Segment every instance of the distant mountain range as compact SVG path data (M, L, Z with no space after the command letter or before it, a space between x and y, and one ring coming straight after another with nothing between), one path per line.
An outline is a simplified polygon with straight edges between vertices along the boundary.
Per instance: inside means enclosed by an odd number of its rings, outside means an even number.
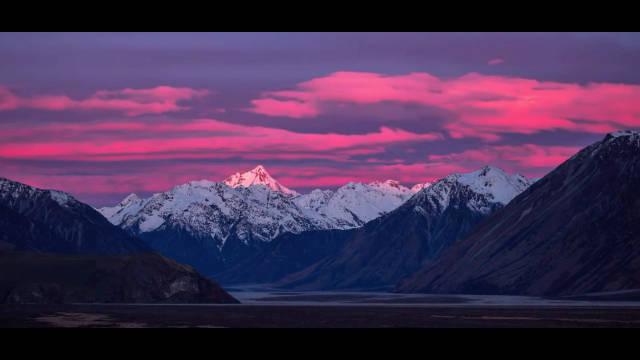
M40 303L61 302L237 302L212 281L203 277L191 268L180 264L156 254L142 241L110 223L91 207L78 201L68 194L53 190L43 190L0 177L0 302L36 302Z
M413 190L391 180L366 184L360 183L349 183L336 190L315 190L307 194L301 195L277 182L262 165L247 172L234 174L222 182L203 180L176 186L169 191L143 199L131 194L115 207L107 207L98 209L109 221L133 235L139 236L154 249L181 262L187 263L208 274L216 274L259 252L270 241L282 234L297 234L308 231L355 228L395 209L412 196L418 189L426 187L428 183L415 185Z
M297 235L297 239L279 238L274 241L272 246L275 250L268 256L262 258L262 262L273 262L276 258L283 262L282 243L287 242L289 249L295 245L306 249L308 243L333 241L329 247L338 250L312 262L298 272L289 274L280 281L280 286L314 290L335 289L376 289L393 287L399 280L418 270L423 263L438 256L446 248L465 235L477 224L497 209L501 208L530 185L531 181L520 175L510 175L497 168L485 167L480 170L465 174L453 174L420 191L397 209L364 225L360 228L339 234L327 233L305 233ZM221 274L223 280L246 281L256 280L251 278L242 279L243 269L233 269L237 272ZM289 258L293 262L300 262L298 258Z

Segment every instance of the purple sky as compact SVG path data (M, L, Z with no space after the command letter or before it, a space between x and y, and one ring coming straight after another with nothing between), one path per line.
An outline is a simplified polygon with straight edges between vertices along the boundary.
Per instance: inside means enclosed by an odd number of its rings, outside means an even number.
M0 38L0 175L37 186L62 189L95 206L115 203L131 191L144 195L193 179L223 180L227 175L263 164L282 184L303 192L316 187L332 188L346 182L394 178L408 185L438 178L451 172L472 170L488 163L530 176L540 177L580 148L601 138L606 132L624 128L640 128L640 36L636 33L316 33L46 33L1 33Z

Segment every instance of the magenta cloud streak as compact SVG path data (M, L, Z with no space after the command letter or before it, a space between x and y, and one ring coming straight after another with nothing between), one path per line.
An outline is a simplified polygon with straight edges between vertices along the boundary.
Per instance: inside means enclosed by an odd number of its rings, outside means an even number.
M329 103L350 103L364 105L386 102L392 102L432 106L451 111L458 116L443 127L452 138L476 137L491 141L498 140L503 133L533 134L545 130L561 130L599 133L640 125L640 85L601 83L592 83L585 85L535 80L515 77L491 76L474 73L452 78L440 78L427 73L412 73L405 75L389 75L360 72L336 72L324 77L315 78L299 84L292 90L271 91L263 93L261 97L252 101L250 111L267 116L284 116L294 118L312 118L323 112Z
M167 86L158 86L153 88L142 89L101 90L86 99L76 100L64 95L41 95L30 97L20 97L16 95L6 87L0 87L0 111L24 108L53 111L73 110L78 111L113 111L120 112L128 116L135 116L145 114L157 114L189 109L189 107L178 105L179 101L196 99L211 94L208 90L185 88L179 88Z
M541 175L575 153L580 146L543 145L526 142L515 144L502 143L510 134L533 135L543 132L562 131L573 133L603 133L624 128L640 126L640 85L602 83L576 84L472 73L462 76L443 79L427 73L395 75L361 72L336 72L297 84L286 90L265 91L244 110L266 117L279 117L292 122L312 122L341 109L337 104L350 104L364 107L387 102L438 108L454 115L434 124L434 131L410 131L389 122L372 130L355 133L297 131L268 125L239 124L230 119L189 118L189 112L178 118L170 118L168 113L192 109L188 102L200 99L209 112L221 113L220 108L204 101L212 91L185 87L159 86L143 89L100 90L85 98L73 99L65 95L20 96L6 87L0 86L0 111L27 109L56 112L81 111L85 113L108 111L119 113L108 120L100 118L84 122L48 121L26 126L0 122L0 161L60 161L89 163L97 168L88 170L89 174L26 172L24 167L6 164L2 175L37 185L68 190L82 188L82 193L107 193L116 188L120 191L162 191L180 182L201 178L204 172L208 178L223 178L239 169L224 161L251 163L273 162L280 164L269 168L288 187L338 186L350 181L368 181L392 178L410 184L439 178L453 172L469 171L485 164L501 166L510 171L527 170L527 175ZM101 163L122 163L138 161L175 161L168 167L149 167L139 171L133 168L128 172L93 176L92 170L98 171ZM411 154L413 160L408 161L412 146L465 140L467 145L481 143L473 148L439 153ZM223 112L231 119L242 111ZM199 163L179 163L191 160ZM421 121L432 121L428 116Z

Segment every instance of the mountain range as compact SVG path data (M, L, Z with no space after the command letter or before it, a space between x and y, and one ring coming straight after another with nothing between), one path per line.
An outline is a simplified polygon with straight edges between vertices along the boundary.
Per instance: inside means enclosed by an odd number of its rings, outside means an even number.
M216 274L259 252L272 240L282 234L299 234L307 231L356 228L375 218L394 210L412 196L417 189L427 187L429 183L417 184L412 190L392 180L368 183L349 183L335 190L316 190L302 195L282 185L272 177L262 165L247 172L234 174L222 182L202 180L179 185L168 191L143 199L131 194L115 207L104 207L99 210L111 223L144 240L149 246L165 255L193 266L207 274Z

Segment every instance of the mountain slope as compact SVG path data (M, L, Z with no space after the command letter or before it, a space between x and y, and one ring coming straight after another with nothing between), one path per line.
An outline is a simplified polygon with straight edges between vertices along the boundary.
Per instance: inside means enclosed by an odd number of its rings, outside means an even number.
M123 254L142 251L149 251L149 247L142 242L110 224L107 220L91 207L78 201L68 194L54 190L43 190L0 177L0 241L10 242L19 250L50 252L71 254L76 253Z
M272 283L288 275L302 270L325 258L336 255L349 237L355 230L323 230L309 231L298 234L287 233L278 237L258 251L246 257L216 276L219 281L224 284L247 284Z
M437 262L428 265L398 287L398 291L452 293L487 293L541 295L573 295L591 292L611 291L640 288L640 168L640 133L626 131L607 135L603 140L584 149L540 180L485 222L466 238L448 250Z
M434 258L444 249L463 236L493 211L501 207L514 196L525 189L530 184L527 179L518 175L508 175L499 169L486 167L472 173L451 175L422 190L397 209L353 231L346 240L337 255L330 256L297 273L285 277L280 284L284 287L290 287L304 289L347 289L391 287L402 278L417 270L424 262Z
M214 282L203 277L187 266L181 265L152 252L143 242L111 224L93 208L76 200L68 194L53 190L43 190L5 179L0 179L0 302L22 303L81 302L236 302Z

